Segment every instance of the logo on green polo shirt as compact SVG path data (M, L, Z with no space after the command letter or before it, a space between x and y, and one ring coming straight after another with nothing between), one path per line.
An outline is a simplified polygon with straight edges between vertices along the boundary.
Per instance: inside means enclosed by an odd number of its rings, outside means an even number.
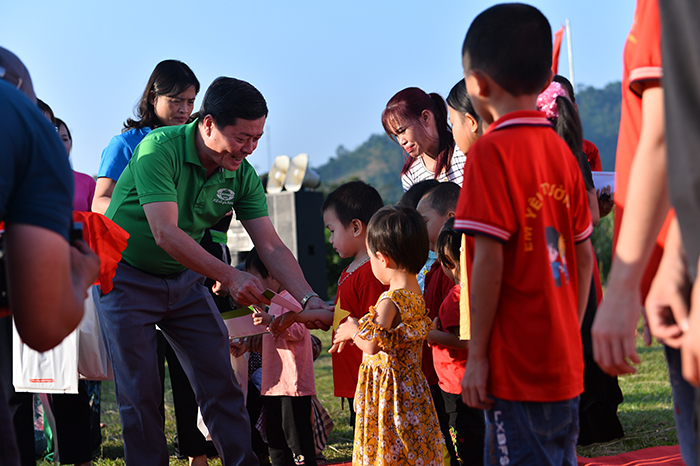
M233 201L235 194L233 190L226 188L222 188L217 191L217 198L213 200L216 203L231 205L235 204Z

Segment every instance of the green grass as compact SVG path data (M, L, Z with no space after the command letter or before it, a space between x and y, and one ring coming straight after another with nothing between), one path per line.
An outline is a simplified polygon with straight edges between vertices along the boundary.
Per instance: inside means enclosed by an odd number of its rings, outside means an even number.
M678 444L672 412L672 399L662 347L656 342L650 347L645 347L639 337L637 345L642 362L636 374L619 378L625 400L619 409L619 416L626 434L625 439L578 448L578 454L585 457L609 456L648 447ZM330 336L329 332L313 331L323 342L324 349L315 364L316 374L316 387L318 396L334 421L336 427L329 437L329 444L323 454L331 462L350 460L352 453L352 430L349 424L349 411L346 403L341 410L341 401L333 396L332 383L331 358L327 351L330 345ZM114 393L113 383L105 382L102 386L102 422L108 424L103 431L102 455L92 464L110 466L124 465L121 429ZM172 444L175 432L174 414L172 407L172 391L166 379L166 436L172 456L174 452ZM170 465L186 466L188 462L171 456ZM210 460L210 465L221 465L219 458ZM51 465L48 461L43 460L36 463L41 466Z

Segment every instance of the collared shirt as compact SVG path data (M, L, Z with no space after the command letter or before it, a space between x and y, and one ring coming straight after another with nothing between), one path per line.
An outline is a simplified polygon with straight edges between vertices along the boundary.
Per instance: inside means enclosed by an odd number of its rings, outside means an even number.
M152 131L138 146L132 158L117 183L106 215L130 234L127 247L122 256L131 265L149 273L164 275L183 271L184 267L157 245L143 209L144 204L159 202L175 202L178 206L178 227L199 243L206 229L212 227L228 212L233 209L238 220L248 220L268 215L266 200L260 179L250 163L245 159L236 171L228 171L220 168L209 177L197 154L195 143L197 125L196 121L188 125L165 127Z

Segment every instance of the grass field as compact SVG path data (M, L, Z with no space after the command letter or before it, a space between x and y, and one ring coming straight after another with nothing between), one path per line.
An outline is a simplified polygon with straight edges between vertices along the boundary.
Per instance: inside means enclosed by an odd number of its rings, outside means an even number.
M642 362L636 374L620 378L620 384L626 400L619 408L619 416L627 436L621 440L579 448L578 454L585 457L607 456L648 447L677 444L672 408L671 394L662 348L657 342L646 348L639 337L638 348ZM352 451L352 430L349 424L349 412L346 404L341 410L341 402L332 395L331 357L327 352L331 337L327 332L313 331L323 341L324 350L315 364L318 396L334 420L335 426L324 454L329 461L350 460ZM124 465L121 431L112 382L105 382L102 389L102 422L108 424L103 431L102 455L92 464L103 465ZM173 456L172 442L175 432L174 414L171 406L172 394L170 387L166 385L166 397L170 400L166 407L166 436ZM188 465L187 461L171 456L170 465ZM221 465L220 459L211 459L209 465ZM52 464L42 459L38 464L44 466Z

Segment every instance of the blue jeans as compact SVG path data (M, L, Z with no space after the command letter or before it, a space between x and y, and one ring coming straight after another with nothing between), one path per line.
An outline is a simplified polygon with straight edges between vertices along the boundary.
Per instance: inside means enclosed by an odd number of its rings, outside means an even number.
M114 288L109 294L101 294L96 286L93 291L100 297L97 310L113 368L116 396L122 423L125 457L127 466L167 466L169 454L163 429L163 419L158 408L162 395L157 364L156 323L173 348L190 382L205 421L224 466L260 464L252 451L250 426L242 394L231 367L227 331L208 291L203 285L204 277L188 270L172 278L161 278L146 273L121 262L113 280Z
M486 425L486 434L484 450L484 465L494 465L573 466L577 465L576 444L579 430L578 423L579 397L569 400L545 403L533 402L520 402L497 399L491 409L485 411Z
M665 355L668 367L674 405L674 414L678 439L680 444L681 456L686 465L697 465L697 439L694 427L694 412L695 390L682 376L681 356L680 351L664 345Z

